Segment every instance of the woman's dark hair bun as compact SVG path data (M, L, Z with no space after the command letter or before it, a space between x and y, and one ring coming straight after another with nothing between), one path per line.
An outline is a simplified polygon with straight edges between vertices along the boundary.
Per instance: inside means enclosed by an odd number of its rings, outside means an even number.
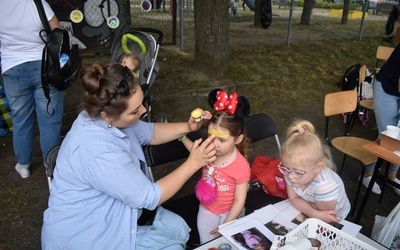
M96 94L99 88L100 82L101 77L105 74L105 70L104 68L101 64L97 63L92 63L94 64L89 64L83 67L80 72L80 76L82 84L82 85L87 92L92 95Z

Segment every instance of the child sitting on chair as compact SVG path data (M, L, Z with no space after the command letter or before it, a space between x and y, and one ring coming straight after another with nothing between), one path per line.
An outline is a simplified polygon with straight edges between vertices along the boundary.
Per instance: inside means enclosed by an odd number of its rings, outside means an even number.
M244 214L244 208L250 176L250 167L247 160L249 143L245 132L244 123L244 118L250 114L250 107L247 99L241 96L239 97L235 92L229 95L222 90L216 89L209 93L209 103L215 110L208 124L208 135L215 134L214 144L216 152L216 160L203 168L202 172L202 176L196 186L196 196L200 201L200 206L197 218L197 223L200 239L200 243L204 243L219 236L218 227L220 225L236 219ZM192 146L192 142L186 138L181 141L189 151Z
M292 205L301 212L311 218L317 218L327 223L338 222L347 216L351 207L350 203L345 191L345 187L342 180L334 170L335 166L329 148L324 144L316 133L313 125L308 121L304 120L295 122L287 129L286 136L286 140L282 146L280 153L281 162L278 166L279 170L283 173L286 183L288 196Z
M121 65L125 66L129 68L133 74L135 78L139 78L139 72L141 64L141 63L138 57L137 58L134 54L130 53L131 54L126 54L122 57L121 61Z

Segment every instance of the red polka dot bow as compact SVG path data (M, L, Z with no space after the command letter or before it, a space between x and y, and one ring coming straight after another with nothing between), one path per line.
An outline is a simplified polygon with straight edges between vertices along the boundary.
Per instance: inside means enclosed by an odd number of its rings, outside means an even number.
M219 90L216 95L216 101L214 105L214 110L218 111L227 110L228 113L231 114L231 115L235 113L237 106L238 100L238 96L236 92L234 92L228 95L228 93L221 90Z

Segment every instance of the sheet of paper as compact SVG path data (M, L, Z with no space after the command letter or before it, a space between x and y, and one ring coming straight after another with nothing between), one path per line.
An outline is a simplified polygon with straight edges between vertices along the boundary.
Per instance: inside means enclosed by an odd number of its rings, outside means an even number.
M231 227L236 226L245 222L250 221L256 219L265 224L275 218L280 212L274 205L269 205L264 207L254 211L254 212L244 217L238 219L234 221L220 225L219 228L220 229L227 227Z

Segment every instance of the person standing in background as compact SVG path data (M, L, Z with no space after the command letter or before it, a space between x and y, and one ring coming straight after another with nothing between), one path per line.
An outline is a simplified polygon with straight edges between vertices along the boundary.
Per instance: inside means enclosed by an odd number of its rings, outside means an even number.
M398 123L399 119L398 116L398 112L400 108L400 95L398 87L400 80L400 45L399 43L388 59L382 66L376 76L373 87L374 111L379 134L386 130L386 126L389 125L399 126ZM363 182L364 186L368 187L372 176L375 164L366 166ZM395 182L400 183L400 181L397 177L398 168L400 167L390 163L388 174L388 178ZM373 192L379 194L381 193L380 186L375 182L372 191ZM400 189L393 187L394 192L400 196Z
M63 93L50 86L50 96L52 101L49 108L55 111L47 113L47 101L42 87L41 76L41 62L44 43L39 36L39 32L44 29L35 4L34 0L8 0L6 1L0 1L0 29L1 55L2 56L1 65L6 95L9 101L13 126L13 147L17 160L15 168L22 178L26 178L30 176L30 169L34 146L34 131L35 117L37 120L40 133L40 143L43 159L45 158L49 150L60 143L60 139L64 104ZM62 28L52 9L46 1L42 0L45 12L51 28Z

